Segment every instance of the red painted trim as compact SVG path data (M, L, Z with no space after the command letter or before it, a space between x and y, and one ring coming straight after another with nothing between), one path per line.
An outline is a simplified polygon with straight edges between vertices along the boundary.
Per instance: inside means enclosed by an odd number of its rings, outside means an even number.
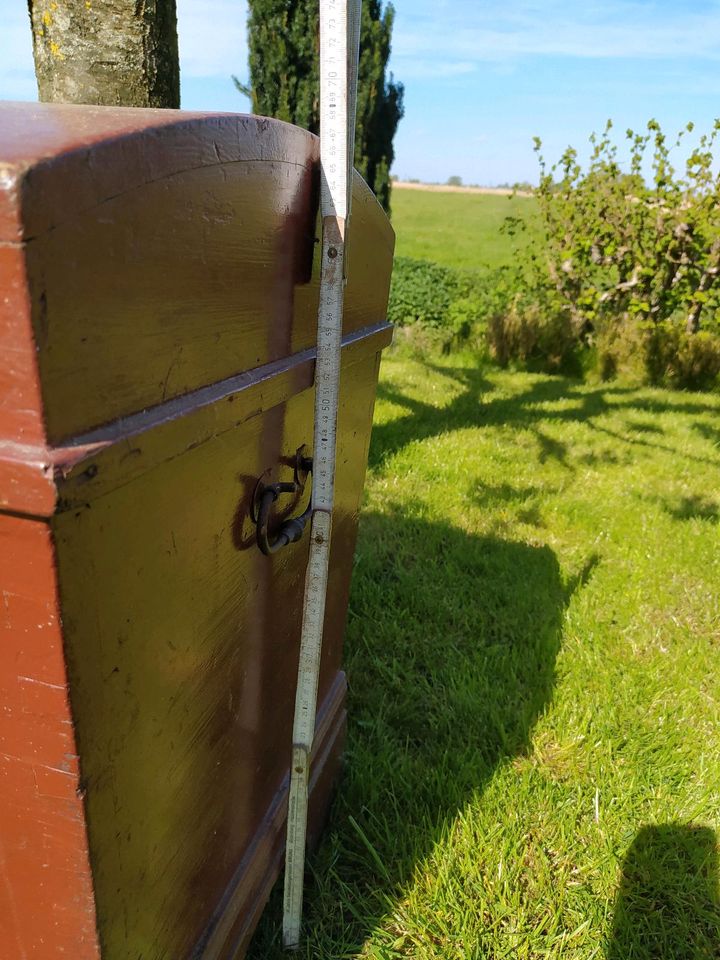
M0 660L0 904L1 955L14 960L46 960L63 957L74 960L97 960L100 956L95 924L95 911L78 758L69 703L58 602L52 533L44 522L0 515L0 581L2 588L0 610L0 636L3 645Z

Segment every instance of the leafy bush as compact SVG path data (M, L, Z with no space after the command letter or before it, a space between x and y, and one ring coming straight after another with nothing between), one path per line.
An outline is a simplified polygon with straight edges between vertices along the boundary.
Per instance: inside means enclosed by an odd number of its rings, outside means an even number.
M506 314L495 314L489 320L486 337L490 355L500 366L505 367L514 362L533 370L555 373L578 374L580 367L578 341L568 316L561 311L551 311L537 304L522 305L518 300Z
M477 329L484 319L483 312L483 302L475 293L471 293L466 296L461 297L450 304L447 314L447 329L452 335L453 339L460 343L466 342Z
M660 323L617 323L611 332L605 331L598 343L597 359L599 372L604 380L620 375L659 386L693 390L706 390L718 386L720 381L720 337L710 330L690 333L679 324L667 321Z
M427 261L408 258L395 258L388 309L388 319L399 326L418 325L440 331L459 342L465 342L473 333L483 330L489 317L507 311L518 289L516 275L507 267L481 273L456 269Z
M715 288L720 271L720 178L713 171L713 153L720 130L720 120L689 155L682 176L671 166L671 151L657 121L651 120L646 134L626 133L630 154L629 166L621 169L609 122L601 137L591 137L593 151L588 168L583 170L572 147L548 170L537 139L541 178L536 194L542 227L528 261L524 299L534 307L528 314L505 318L501 349L493 346L493 352L514 351L514 360L526 361L529 332L534 331L533 352L545 350L544 331L553 330L552 347L557 357L568 333L587 354L595 352L601 375L606 378L622 372L653 383L692 387L709 386L717 381L716 357L720 352L720 289ZM509 233L524 227L518 220L507 223ZM642 175L648 165L652 171L649 180ZM677 139L692 131L690 123ZM541 323L538 310L548 311ZM501 336L495 323L496 342ZM568 322L558 323L560 313Z
M460 271L431 262L406 258L396 258L394 263L387 319L400 326L418 323L424 326L438 329L446 327L450 305L469 293L469 283Z
M406 331L400 335L418 354L439 350L446 352L457 346L470 345L482 353L489 352L502 366L512 361L522 363L531 362L537 368L554 370L566 368L568 359L576 348L576 342L568 331L564 315L560 314L551 322L546 321L534 302L528 301L518 270L506 267L482 273L455 269L428 261L397 257L394 267L388 311L389 320Z
M592 136L593 152L586 171L579 164L576 151L569 147L556 165L547 168L537 141L541 175L537 196L541 230L535 223L514 266L480 273L457 270L424 261L397 259L388 314L394 323L421 331L423 342L446 349L469 342L481 345L501 365L515 363L536 369L577 374L595 362L603 379L621 375L656 384L704 390L720 384L720 175L714 172L713 154L720 131L720 120L690 154L681 175L671 165L671 151L657 121L650 121L645 135L628 130L629 166L621 169L609 122L601 137ZM511 234L528 228L525 220L507 218L505 229ZM693 129L690 124L677 140Z
M691 389L707 389L720 386L720 337L703 330L694 335L680 331L680 343L674 352L668 359L666 366L666 381L671 385Z
M688 157L684 176L678 176L670 161L670 150L657 121L649 121L647 135L626 131L630 149L630 168L623 172L617 160L618 147L610 140L611 122L601 138L591 137L594 148L587 173L582 170L575 150L570 147L549 171L540 153L541 180L537 195L544 231L544 256L540 258L546 278L569 313L579 336L586 336L622 319L634 318L639 322L683 321L690 334L699 330L702 314L719 305L713 288L720 269L720 185L712 172L713 152L720 122ZM652 176L648 183L642 175L649 147ZM690 124L677 140L693 128ZM538 154L542 143L535 141Z
M716 386L720 375L720 338L705 330L692 334L676 325L659 324L647 329L645 339L645 356L646 368L650 382L657 385L696 390L708 389Z
M529 296L518 269L506 267L481 273L459 270L425 261L397 257L394 267L388 315L391 322L410 330L402 336L419 352L437 349L447 351L456 346L470 344L481 352L488 352L502 366L514 362L545 370L569 372L576 369L577 339L565 313L546 298L540 305L536 290Z

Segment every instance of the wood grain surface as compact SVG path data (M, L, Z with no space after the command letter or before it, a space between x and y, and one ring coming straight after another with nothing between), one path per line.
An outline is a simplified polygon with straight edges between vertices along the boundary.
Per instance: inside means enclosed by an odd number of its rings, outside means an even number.
M317 243L318 140L313 135L278 121L235 115L188 115L172 111L89 108L49 104L0 106L0 243L9 249L7 271L20 282L16 293L0 307L0 349L15 356L0 408L0 437L21 443L38 439L25 431L43 419L48 440L52 443L314 344L318 294ZM344 331L373 324L385 316L393 234L367 186L356 174ZM43 412L17 397L28 390L28 371L36 369L33 390L43 394ZM102 134L87 133L100 115Z
M0 509L39 516L47 516L83 505L101 493L127 482L158 462L178 456L186 449L196 447L211 437L234 427L312 385L316 352L313 347L115 421L105 426L70 439L68 443L56 446L8 444L4 449L0 441ZM352 363L387 346L391 341L392 327L385 322L344 335L342 346L344 362ZM144 437L151 429L153 442L145 443Z
M255 117L166 111L0 104L0 410L0 625L3 629L0 686L5 706L0 716L0 956L19 960L229 960L241 957L281 865L307 539L267 558L257 550L249 507L257 481L291 479L297 448L312 447L317 280L317 140L303 130ZM345 725L342 643L380 354L391 334L385 318L393 244L392 228L364 183L356 175L342 363L335 514L312 780L310 837L318 837L340 761ZM309 491L278 503L274 522L304 508Z
M94 904L77 749L71 717L51 532L46 523L0 514L0 700L3 704L0 713L0 956L9 960L62 957L90 960L98 959Z
M308 389L251 421L147 472L131 482L96 499L84 509L62 513L52 521L58 552L64 629L76 733L81 754L99 928L105 956L111 960L137 955L147 960L185 956L201 936L210 911L220 901L257 828L280 791L288 768L308 538L268 559L256 549L249 505L257 477L292 478L290 463L299 445L312 443L312 391ZM343 401L340 412L336 507L319 701L322 705L341 668L341 644L374 396L376 361L374 356L343 370Z

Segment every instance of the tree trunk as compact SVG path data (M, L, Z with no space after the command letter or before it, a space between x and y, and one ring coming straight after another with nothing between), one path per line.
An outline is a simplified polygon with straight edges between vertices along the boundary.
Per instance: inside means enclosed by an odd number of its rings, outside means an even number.
M28 0L33 36L35 67L40 99L47 102L63 102L104 105L178 108L180 103L176 5L175 0Z

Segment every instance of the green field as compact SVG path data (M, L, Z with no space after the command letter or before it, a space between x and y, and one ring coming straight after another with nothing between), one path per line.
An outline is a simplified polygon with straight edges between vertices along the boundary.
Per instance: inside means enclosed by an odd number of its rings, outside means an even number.
M500 266L511 263L516 253L523 245L520 239L514 247L510 237L502 232L501 228L506 217L522 217L533 221L536 201L532 198L491 195L433 192L407 189L395 189L392 194L392 220L396 235L396 256L430 260L451 266L475 269Z
M346 769L323 844L308 866L303 956L309 960L352 958L443 960L712 960L720 956L717 829L720 825L720 495L720 397L582 384L575 380L481 368L471 355L421 362L390 354L383 365L347 631L349 722ZM280 960L280 897L277 891L249 953L254 960Z

